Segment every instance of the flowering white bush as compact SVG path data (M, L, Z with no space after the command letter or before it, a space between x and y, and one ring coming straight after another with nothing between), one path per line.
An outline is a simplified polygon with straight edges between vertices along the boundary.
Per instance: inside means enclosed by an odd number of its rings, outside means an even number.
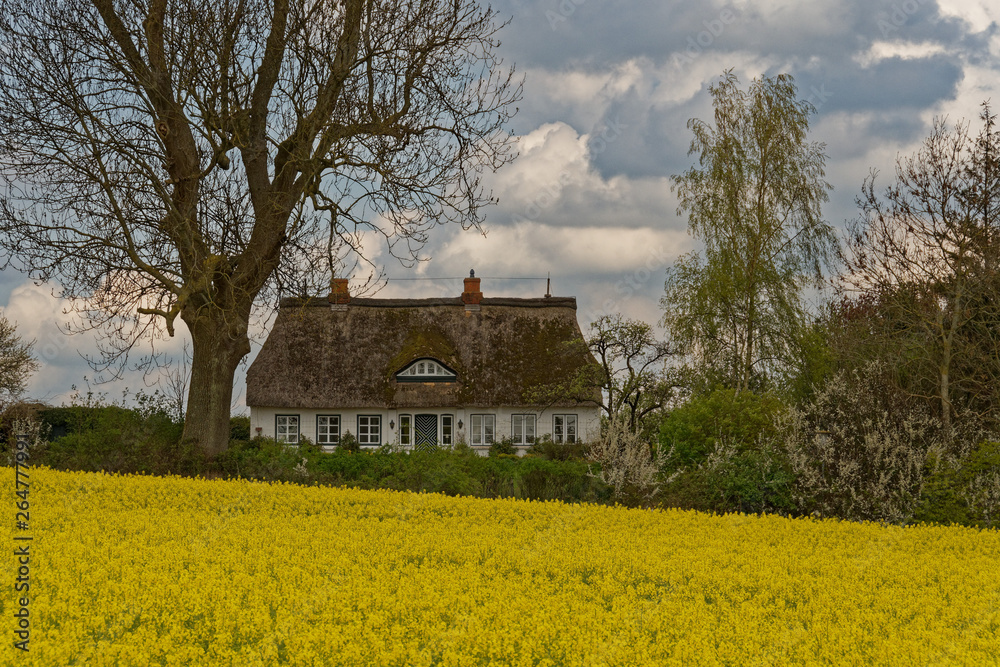
M902 396L894 393L883 379L885 370L881 364L873 363L859 371L837 374L827 382L805 406L791 409L779 419L779 427L789 460L796 475L795 500L804 510L817 515L895 523L906 522L913 517L927 472L925 464L930 452L938 462L962 458L983 435L973 423L960 423L950 432L925 409L913 405Z
M613 488L615 497L621 500L633 500L644 503L653 499L659 490L661 482L660 471L667 454L658 448L655 457L652 447L638 434L631 431L627 426L625 418L617 418L610 421L604 435L590 447L590 457L601 465L599 473L590 473Z

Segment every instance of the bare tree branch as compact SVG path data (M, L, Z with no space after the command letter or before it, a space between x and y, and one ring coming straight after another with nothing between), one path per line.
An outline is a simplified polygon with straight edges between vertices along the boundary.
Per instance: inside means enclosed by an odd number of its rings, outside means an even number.
M107 335L94 369L123 369L137 342L174 334L179 317L193 337L191 396L185 434L217 452L225 444L233 372L249 349L248 326L286 285L328 285L335 272L357 260L363 237L383 238L391 255L413 263L433 226L449 222L476 229L493 197L482 189L480 174L514 159L512 135L504 129L522 89L513 72L496 57L497 14L471 0L318 0L69 0L58 4L0 0L0 235L5 239L2 262L59 285L82 319L78 328L98 328Z

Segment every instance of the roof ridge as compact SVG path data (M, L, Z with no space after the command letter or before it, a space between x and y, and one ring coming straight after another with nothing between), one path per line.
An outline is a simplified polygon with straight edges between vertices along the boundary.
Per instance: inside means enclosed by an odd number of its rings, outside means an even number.
M347 307L367 307L406 308L440 306L465 307L461 297L397 298L352 297ZM577 309L576 297L484 297L481 302L481 306L510 306L534 308L543 308L552 307ZM320 297L285 297L280 300L278 308L311 307L327 307L332 304L326 296Z

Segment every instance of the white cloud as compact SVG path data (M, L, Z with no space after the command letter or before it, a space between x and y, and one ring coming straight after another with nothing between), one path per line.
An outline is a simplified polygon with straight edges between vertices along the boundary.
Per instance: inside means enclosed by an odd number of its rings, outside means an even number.
M34 341L34 354L41 364L49 366L73 366L79 358L76 353L77 345L82 338L61 333L65 326L72 318L61 311L69 304L52 296L53 287L49 285L37 285L29 282L14 288L11 293L6 307L2 309L4 316L9 320L16 323L18 335L25 341Z
M549 123L519 139L519 158L497 173L490 184L504 209L519 211L526 217L537 217L542 209L554 203L560 196L564 188L571 186L605 189L606 185L590 172L585 135L581 136L571 127L564 123Z
M551 273L551 293L556 296L573 296L577 298L579 322L584 329L600 315L618 313L654 324L661 318L658 300L662 293L665 272L677 256L692 249L692 241L685 231L648 226L635 228L565 227L532 222L524 222L494 228L485 238L481 234L452 232L435 253L433 260L420 266L416 275L398 272L399 280L391 277L385 289L376 296L405 298L456 297L463 291L463 279L471 267L482 280L481 287L486 296L538 297L544 294L547 276Z
M974 31L981 31L987 29L991 23L1000 22L1000 6L993 0L936 0L942 14L946 16L954 16L968 21Z
M611 102L638 82L645 68L644 63L637 60L627 60L619 65L597 70L567 67L556 70L528 67L524 74L532 108L560 109L559 115L562 120L580 127L591 127L598 122Z
M555 276L592 277L632 273L641 267L664 268L674 258L689 249L690 241L685 231L649 227L618 229L595 227L566 228L531 222L522 222L514 225L494 228L486 237L470 234L458 234L436 253L435 263L440 266L471 266L481 275L509 277L544 277L548 271Z
M621 175L606 179L599 174L591 161L604 148L618 140L622 130L613 123L595 134L581 134L565 123L549 123L522 137L520 156L514 163L491 177L488 184L500 201L498 209L488 212L487 230L508 222L535 222L556 227L604 227L609 230L622 227L646 227L656 225L677 229L681 227L672 212L677 206L666 177L632 179Z
M71 335L64 332L68 323L77 331L83 321L70 310L71 302L52 296L57 290L50 284L37 285L27 282L12 288L6 307L0 309L4 316L17 325L17 333L26 341L33 341L32 353L39 363L39 368L26 385L26 395L56 405L71 401L73 384L85 393L84 377L89 378L94 393L104 393L109 401L120 399L127 386L132 394L145 387L143 373L127 372L122 379L97 383L100 378L81 355L98 358L100 331L87 331ZM184 340L190 340L185 324L178 318L175 337L156 341L154 349L168 357L179 359L182 353ZM149 341L142 341L136 347L132 359L149 351ZM158 377L154 374L147 379L153 383Z
M925 42L877 41L872 44L868 51L855 54L854 61L864 67L869 67L884 59L896 57L904 59L917 59L948 52L941 43Z

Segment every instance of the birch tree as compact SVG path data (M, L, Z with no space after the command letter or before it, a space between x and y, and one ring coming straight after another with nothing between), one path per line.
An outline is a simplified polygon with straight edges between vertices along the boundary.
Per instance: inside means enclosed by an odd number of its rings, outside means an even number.
M695 118L687 123L694 135L689 154L698 154L698 165L672 178L679 200L678 215L687 215L689 232L704 244L703 253L684 254L669 271L661 304L665 312L663 321L674 341L683 346L709 380L741 391L765 387L788 364L804 319L803 287L822 284L822 269L830 264L837 241L830 226L821 218L821 207L831 186L824 180L824 144L806 141L810 114L816 110L806 101L798 100L792 77L784 74L754 80L747 91L741 89L736 75L731 70L708 89L713 97L714 125Z

